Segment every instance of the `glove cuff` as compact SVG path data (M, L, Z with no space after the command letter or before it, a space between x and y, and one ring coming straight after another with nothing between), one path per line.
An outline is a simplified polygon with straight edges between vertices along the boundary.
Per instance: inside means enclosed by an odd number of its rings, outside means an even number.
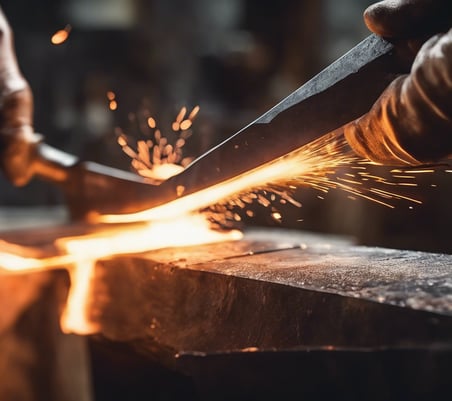
M364 158L368 159L377 164L398 166L409 165L420 165L422 163L404 150L395 137L389 133L381 130L376 131L371 125L362 121L363 118L348 124L344 128L344 134L347 141L356 154ZM378 134L378 140L374 138Z

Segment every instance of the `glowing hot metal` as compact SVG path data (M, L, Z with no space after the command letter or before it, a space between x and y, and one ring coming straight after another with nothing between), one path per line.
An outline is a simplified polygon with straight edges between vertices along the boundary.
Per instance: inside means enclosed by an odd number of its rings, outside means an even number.
M16 249L16 254L9 252L0 252L0 268L5 272L20 273L60 268L66 266L69 272L71 280L71 287L66 308L62 316L61 325L63 332L73 332L81 334L88 334L96 332L97 327L91 323L87 315L89 302L90 282L96 260L122 254L138 253L161 248L193 245L241 239L242 235L240 231L234 230L223 232L212 230L211 225L206 216L199 214L192 215L179 216L177 220L164 221L130 226L100 228L97 233L85 235L58 239L55 244L60 254L47 257L28 257L20 256L31 252L26 247L20 248L13 244L9 248ZM2 243L2 249L8 249L8 244Z

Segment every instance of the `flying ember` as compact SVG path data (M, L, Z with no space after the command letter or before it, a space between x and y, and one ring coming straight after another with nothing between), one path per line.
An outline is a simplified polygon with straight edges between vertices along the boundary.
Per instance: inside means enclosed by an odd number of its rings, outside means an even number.
M148 137L138 140L134 149L131 143L132 141L118 128L118 143L121 147L124 153L132 159L131 164L136 173L144 177L148 178L150 183L154 184L158 184L183 171L186 166L194 159L190 157L183 157L183 148L187 140L192 134L191 129L193 122L199 111L199 106L195 106L186 118L187 109L184 107L180 110L175 120L172 124L173 136L174 140L170 141L167 135L163 135L154 118L150 116L146 116L147 127L152 130Z
M72 29L71 25L67 24L64 29L59 30L52 35L51 39L51 43L55 45L59 45L63 43L67 40Z

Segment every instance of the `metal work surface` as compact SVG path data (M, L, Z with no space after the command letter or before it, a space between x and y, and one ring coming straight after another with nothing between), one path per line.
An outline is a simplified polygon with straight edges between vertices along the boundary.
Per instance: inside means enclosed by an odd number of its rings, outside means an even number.
M98 261L95 267L89 295L88 319L98 327L96 334L88 337L96 400L118 401L133 393L135 400L149 399L151 388L161 390L174 385L174 399L208 400L295 399L302 397L312 400L338 397L351 400L379 400L448 399L442 396L450 381L448 373L452 364L451 270L452 256L356 246L346 239L293 231L261 229L247 232L243 240L191 247L170 248L140 254L116 256ZM59 227L4 233L3 238L13 242L46 247L58 236L87 232L93 228L81 225L64 225ZM20 303L12 286L5 294L11 303ZM20 281L25 277L40 277L34 274L8 277L6 281ZM50 303L46 310L55 318L57 303ZM59 297L65 293L66 280L59 280ZM164 378L151 383L148 375ZM61 277L61 272L52 272L49 276ZM41 342L35 342L34 347L40 351Z
M354 246L338 238L293 231L249 231L242 242L235 244L215 244L207 247L207 256L203 251L204 261L197 258L196 249L177 250L178 260L171 259L175 254L170 250L153 252L146 256L160 262L171 263L184 268L199 270L276 283L317 291L331 293L448 315L452 315L452 255L438 254L359 246ZM267 250L280 250L269 258ZM213 259L215 263L207 258L217 255ZM247 252L254 253L247 256Z
M164 354L171 359L174 354L189 351L208 353L254 348L261 350L305 347L364 348L370 350L392 347L420 347L449 344L452 331L452 319L449 315L449 295L443 291L452 278L450 270L452 256L358 247L332 237L277 230L263 230L250 233L241 241L182 248L167 249L136 255L119 256L98 262L93 279L90 317L105 338L115 341L137 341L140 351Z
M450 291L452 256L354 246L350 242L332 237L279 230L250 231L242 241L157 251L101 261L97 266L93 303L100 314L97 319L103 338L90 341L92 350L118 349L116 344L126 344L125 355L135 355L138 360L155 359L194 380L197 400L303 399L399 400L447 399L448 373L452 359L452 319L450 315ZM109 351L103 356L121 380L130 375L115 362ZM99 373L103 381L106 374Z

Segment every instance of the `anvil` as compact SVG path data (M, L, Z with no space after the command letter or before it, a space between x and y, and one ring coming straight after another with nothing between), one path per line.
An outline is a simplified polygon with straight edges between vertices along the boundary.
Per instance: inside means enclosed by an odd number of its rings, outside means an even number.
M98 300L93 302L102 312L99 318L103 340L91 340L91 347L115 367L110 350L121 352L120 342L130 356L158 361L193 380L200 400L301 399L320 400L329 397L354 400L391 399L403 400L422 399L442 399L449 382L448 373L452 364L452 256L357 246L337 238L300 232L262 230L249 232L243 241L182 249L171 249L103 261L98 264ZM117 366L119 377L126 373Z
M440 399L449 382L448 374L452 364L452 256L448 255L357 246L341 238L280 230L255 230L247 232L242 241L161 250L135 255L116 256L98 261L92 283L89 319L99 325L98 333L88 339L94 358L94 383L108 383L106 396L97 400L125 398L124 383L135 383L129 391L141 400L139 394L149 387L150 378L146 376L155 362L189 381L187 386L196 390L197 396L191 399L273 399L279 396L285 399L322 399L331 396L353 399ZM13 233L2 236L13 243L44 244L63 233L61 229L50 229ZM64 234L70 236L71 226L65 226ZM73 228L80 233L81 225Z

